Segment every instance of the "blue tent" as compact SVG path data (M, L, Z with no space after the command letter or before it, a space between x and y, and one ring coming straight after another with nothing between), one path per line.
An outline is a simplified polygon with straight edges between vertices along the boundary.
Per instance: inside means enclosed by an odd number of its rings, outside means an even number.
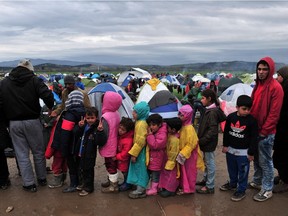
M99 118L102 114L102 104L101 99L103 94L108 91L116 92L120 94L122 98L122 104L118 110L121 116L122 117L126 117L133 118L132 113L134 104L133 102L126 92L120 87L112 83L107 82L105 83L101 83L97 85L92 89L88 92L88 95L92 106L94 106L98 109L99 113Z
M130 75L128 75L124 80L121 85L121 87L127 87L130 81L134 79L134 76Z

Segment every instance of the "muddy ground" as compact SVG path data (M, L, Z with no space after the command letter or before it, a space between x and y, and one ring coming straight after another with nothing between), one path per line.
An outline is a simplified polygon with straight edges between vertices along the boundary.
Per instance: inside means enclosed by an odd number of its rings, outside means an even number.
M112 216L173 216L231 216L288 216L288 193L276 194L268 201L261 203L253 201L252 197L257 191L252 189L248 189L246 198L239 202L234 202L230 200L231 192L223 192L218 189L220 185L226 182L228 176L226 168L225 156L221 152L221 146L219 143L216 153L216 187L215 194L209 195L196 194L178 196L163 198L158 195L142 199L134 200L128 198L128 192L123 192L116 194L105 194L101 193L100 183L106 179L106 173L102 158L98 156L95 177L95 192L85 197L80 197L77 193L65 194L61 192L63 188L51 189L47 187L38 187L38 191L34 193L23 191L21 177L18 177L15 159L11 158L8 159L10 174L12 185L6 190L0 190L0 215L21 216L80 216L85 215L90 216L94 215L105 216L107 215ZM9 213L4 210L13 205L14 209ZM250 170L250 179L251 179L253 170ZM219 138L221 144L222 136L220 133ZM51 174L46 177L51 180ZM197 178L201 179L201 172ZM52 163L48 159L47 164Z

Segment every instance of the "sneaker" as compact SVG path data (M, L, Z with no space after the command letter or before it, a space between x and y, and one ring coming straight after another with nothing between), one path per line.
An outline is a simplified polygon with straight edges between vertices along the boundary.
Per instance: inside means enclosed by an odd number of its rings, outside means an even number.
M249 184L249 188L261 190L262 185L254 183L255 182L250 182Z
M205 186L206 185L206 181L204 179L200 181L198 181L197 180L196 185L201 186Z
M257 194L252 198L256 201L260 201L259 202L265 201L270 198L271 198L273 194L272 191L261 190L258 194Z
M77 191L76 186L74 187L75 186L70 186L61 191L64 193L69 193L76 192Z
M138 191L137 189L129 193L128 197L132 199L145 198L146 196L146 191L145 190L143 191Z
M126 191L132 189L132 185L128 183L124 182L123 184L119 185L119 191Z
M27 186L22 186L23 188L23 190L31 192L37 192L37 188L35 184Z
M165 190L163 190L160 192L159 193L160 196L164 198L166 198L170 196L175 196L175 192L171 192L167 190L163 189Z
M79 184L76 188L77 191L82 191L84 186L82 183L80 186Z
M237 201L235 202L240 201L246 197L246 193L245 192L241 192L237 191L232 195L231 200L233 201Z
M237 188L237 186L231 186L229 181L227 181L227 183L219 187L221 188L218 188L222 191L236 190Z
M79 194L79 196L86 196L91 193L85 190L82 190Z
M37 181L40 186L46 186L47 185L47 181L46 178L44 179L38 179Z
M197 193L202 194L214 194L214 188L209 188L205 186L201 188L196 190Z

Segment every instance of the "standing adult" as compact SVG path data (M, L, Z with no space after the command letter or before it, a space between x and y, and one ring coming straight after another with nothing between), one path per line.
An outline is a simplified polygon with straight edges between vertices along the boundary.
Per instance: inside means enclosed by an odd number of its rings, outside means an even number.
M48 88L42 80L41 80L33 73L34 69L30 60L22 59L16 68L12 69L8 77L1 81L0 87L2 95L1 96L2 100L1 105L6 118L9 122L9 128L16 156L22 176L23 184L23 189L28 191L35 192L37 191L32 164L30 158L30 149L32 153L38 184L43 186L47 184L46 177L46 162L44 154L45 152L45 147L42 135L42 125L39 118L41 109L39 101L40 97L51 111L54 103L53 93Z
M278 172L280 181L274 188L272 192L277 193L288 191L288 144L287 146L288 140L287 131L288 114L287 109L288 111L288 66L285 66L280 69L277 72L278 75L277 80L281 85L284 91L284 97L279 120L277 125L277 129L275 137L274 146L273 161L274 165Z
M86 92L78 87L76 85L74 77L71 75L66 75L64 78L64 83L65 87L63 91L62 90L62 95L61 100L62 98L62 103L54 110L52 111L51 116L54 117L58 116L64 109L65 111L65 102L67 101L68 97L68 96L72 91L77 90L81 91L83 93L84 97L84 106L87 107L91 107L90 101L88 96Z
M276 126L278 122L284 95L281 85L275 80L273 78L275 68L275 64L272 58L268 57L264 57L257 63L256 72L256 84L251 95L253 102L251 113L256 119L258 123L259 134L258 135L258 156L254 162L254 173L253 180L250 184L250 186L257 189L261 189L260 192L252 198L256 201L265 201L273 196L272 192L274 176L274 170L272 156L273 146L276 130Z

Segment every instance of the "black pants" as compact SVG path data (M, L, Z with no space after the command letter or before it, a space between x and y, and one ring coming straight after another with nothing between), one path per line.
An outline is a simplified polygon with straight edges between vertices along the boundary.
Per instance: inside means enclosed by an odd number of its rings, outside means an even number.
M81 158L81 161L80 165L83 176L83 181L84 185L83 189L87 191L87 192L91 192L94 191L94 177L95 173L94 170L96 158Z
M78 181L81 180L80 165L80 157L79 157L72 155L68 155L67 160L67 165L69 170L70 182L70 186L76 186L80 184L82 183Z
M273 155L273 162L274 166L277 170L280 178L284 183L288 184L288 149L275 149Z
M9 174L8 166L7 161L7 159L4 152L4 149L0 149L0 186L6 184L8 180Z

